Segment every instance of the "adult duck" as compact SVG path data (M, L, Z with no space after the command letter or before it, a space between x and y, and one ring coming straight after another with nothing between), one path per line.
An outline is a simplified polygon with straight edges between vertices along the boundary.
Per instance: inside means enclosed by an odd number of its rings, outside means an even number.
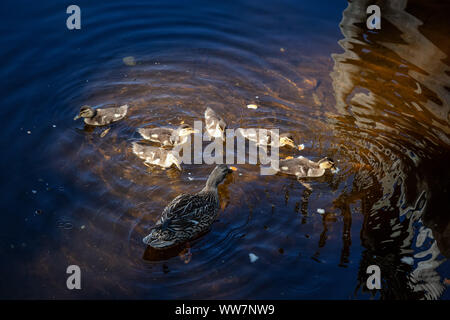
M228 168L224 163L215 167L209 176L205 186L201 191L195 194L181 194L171 201L165 208L155 225L147 236L143 240L144 243L156 249L166 249L180 244L197 237L208 230L216 218L219 208L219 203L218 186L232 170Z

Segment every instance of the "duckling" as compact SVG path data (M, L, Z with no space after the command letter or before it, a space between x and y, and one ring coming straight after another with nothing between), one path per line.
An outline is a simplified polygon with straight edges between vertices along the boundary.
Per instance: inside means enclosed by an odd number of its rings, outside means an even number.
M165 168L169 168L174 164L181 172L180 160L176 157L172 151L157 147L140 144L136 142L132 142L132 147L133 153L137 155L141 159L145 160L144 164L148 166L151 165L156 165Z
M226 124L224 120L220 117L209 107L205 110L205 124L206 130L211 137L224 139L225 135Z
M285 159L279 160L279 168L280 172L285 174L294 175L299 179L304 178L308 178L319 177L323 175L327 169L336 170L336 168L333 160L327 157L323 158L317 162L312 161L302 156L297 157L299 158Z
M216 218L220 206L217 186L225 179L228 174L232 172L224 163L215 167L209 176L205 186L201 191L195 194L181 194L174 199L166 206L157 222L148 235L143 240L144 243L156 249L166 249L177 245L199 236L208 230Z
M124 105L119 107L99 108L94 109L91 107L86 105L81 107L78 115L74 117L74 121L82 117L84 118L84 122L89 125L94 126L102 126L110 124L110 123L118 121L122 119L126 116L128 109L128 105Z
M136 131L145 139L154 142L159 143L163 146L172 146L187 143L188 137L191 133L196 133L197 131L187 124L183 124L176 129L161 127L163 128L140 128Z
M235 130L245 138L255 143L259 146L269 146L273 147L275 143L276 142L272 140L272 135L268 131L267 136L267 144L262 144L262 141L258 141L258 139L256 131L252 132L245 129L239 128L239 129ZM297 147L294 142L294 140L291 134L287 133L283 133L278 136L279 142L279 147L281 147L288 146L293 148L297 148ZM276 135L274 138L277 139Z

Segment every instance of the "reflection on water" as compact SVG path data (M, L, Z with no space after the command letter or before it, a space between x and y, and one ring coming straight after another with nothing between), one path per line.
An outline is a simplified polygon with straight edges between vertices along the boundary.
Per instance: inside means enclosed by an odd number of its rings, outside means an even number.
M430 222L443 216L448 209L448 193L449 133L449 66L443 62L448 57L418 29L423 24L418 18L406 11L408 0L387 2L382 6L383 28L378 32L367 31L363 26L366 19L365 9L370 1L351 2L344 12L340 27L345 38L340 43L345 53L332 55L335 63L332 75L338 114L335 125L337 133L344 137L352 148L344 148L344 152L356 161L368 164L355 175L354 190L371 189L371 194L364 194L364 222L361 236L365 249L361 262L359 287L364 283L366 267L371 264L379 264L385 277L381 298L407 298L412 296L417 298L438 299L444 291L443 281L436 269L447 259L440 255L440 249L448 253L450 243L443 233L448 233L449 219L444 217L439 220L441 225ZM435 172L441 172L442 176L438 179Z
M426 13L443 11L436 2L425 4L414 1L386 1L382 9L382 30L375 32L365 30L366 1L324 1L320 4L303 1L282 1L275 7L271 1L245 1L216 4L201 0L186 4L182 1L141 3L127 1L80 3L85 19L81 32L69 34L52 26L61 18L53 4L45 7L48 18L37 28L48 36L39 43L32 42L23 26L0 41L16 41L22 45L7 50L8 66L0 75L11 80L5 98L4 142L12 146L4 152L11 176L1 176L9 185L3 188L4 223L0 225L1 253L9 263L1 266L0 297L15 298L287 298L292 299L449 298L442 281L449 276L448 168L449 158L449 53L444 16L426 19ZM304 143L305 150L280 149L280 157L303 155L317 161L324 156L333 157L341 171L311 181L311 191L289 176L261 176L257 165L241 165L219 188L221 207L218 219L207 234L163 256L144 247L142 240L166 204L179 193L200 191L213 166L185 165L183 171L147 167L132 153L131 143L140 139L135 129L148 126L173 126L201 119L207 105L223 116L230 128L273 128L292 133L297 144ZM129 113L123 121L113 124L103 137L103 128L87 128L71 120L81 105L130 105ZM82 291L74 293L65 289L65 268L70 264L78 264L83 272ZM365 287L367 265L379 264L383 277L381 292L371 292ZM39 16L41 8L29 7L30 15ZM23 61L30 61L27 75L22 72ZM248 259L251 252L260 258L253 263ZM258 104L257 110L245 108L249 104ZM26 89L20 89L20 83L29 83Z

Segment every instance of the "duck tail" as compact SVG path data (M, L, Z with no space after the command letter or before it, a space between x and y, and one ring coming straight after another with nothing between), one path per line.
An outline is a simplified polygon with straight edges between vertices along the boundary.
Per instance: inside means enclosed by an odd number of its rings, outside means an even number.
M169 240L169 241L161 239L155 238L154 239L153 232L155 230L152 230L152 231L150 234L143 238L143 243L154 248L159 249L163 249L168 248L174 245L174 241Z
M144 139L149 140L149 137L145 129L146 128L138 128L137 131Z
M137 156L141 156L143 154L144 148L142 145L136 142L132 142L132 149L133 153L137 155Z

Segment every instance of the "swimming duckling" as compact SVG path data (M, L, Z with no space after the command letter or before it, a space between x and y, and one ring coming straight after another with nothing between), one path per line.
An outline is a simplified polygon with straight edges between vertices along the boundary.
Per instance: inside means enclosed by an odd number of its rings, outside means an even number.
M308 178L319 177L323 175L327 169L336 170L334 162L331 158L326 157L322 159L317 162L312 161L304 157L300 156L297 158L287 159L283 159L279 161L279 172L291 175L295 175L298 179L303 178Z
M156 249L166 249L195 238L208 230L216 218L218 213L219 205L218 185L223 181L228 174L232 172L224 163L215 167L209 176L205 186L201 191L195 194L182 194L178 196L167 205L155 225L151 230L150 234L143 238L144 243Z
M225 135L224 133L226 128L226 124L224 120L220 117L209 107L205 110L205 124L206 130L211 137L224 139Z
M181 172L180 160L176 157L172 151L157 147L140 144L136 142L132 142L132 147L133 153L137 155L141 159L145 160L144 164L148 166L151 165L155 165L160 166L164 168L169 168L174 164Z
M244 137L249 140L255 143L259 146L269 146L273 147L275 145L275 141L272 138L272 136L268 130L267 135L267 143L262 143L264 142L260 139L258 142L258 136L256 132L256 130L251 130L239 128L239 129L235 130ZM283 133L278 136L279 142L279 147L289 146L294 148L298 148L297 147L294 142L294 140L291 134L287 133ZM274 139L277 139L277 135L275 135Z
M82 117L84 118L84 122L89 125L94 126L101 126L110 124L110 123L118 121L122 119L126 116L128 109L128 105L124 105L119 107L99 108L94 109L91 107L86 105L81 107L78 115L74 117L74 121Z
M183 124L176 129L161 127L163 128L140 128L136 131L145 139L154 142L159 143L163 146L172 146L186 143L190 134L197 132L192 127L186 124Z

